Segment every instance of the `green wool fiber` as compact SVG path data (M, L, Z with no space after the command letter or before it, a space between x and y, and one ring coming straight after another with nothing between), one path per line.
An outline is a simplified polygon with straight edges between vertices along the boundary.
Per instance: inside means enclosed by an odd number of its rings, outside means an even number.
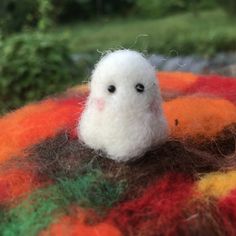
M89 173L82 178L78 178L74 180L64 179L60 179L58 186L61 190L66 198L70 203L75 202L80 204L80 206L88 207L92 207L96 209L102 207L110 207L116 202L120 199L120 197L124 190L125 185L123 181L118 182L114 183L105 179L100 171L95 171L90 173Z
M0 234L4 236L15 236L13 235L22 236L31 236L35 235L50 224L62 214L66 212L67 207L72 204L77 204L83 207L95 208L98 211L110 207L119 200L124 190L125 186L124 182L120 181L121 182L114 183L104 178L103 174L97 170L92 170L86 174L73 179L63 178L58 180L56 184L36 191L29 196L18 205L15 207L9 210L1 217L0 230Z

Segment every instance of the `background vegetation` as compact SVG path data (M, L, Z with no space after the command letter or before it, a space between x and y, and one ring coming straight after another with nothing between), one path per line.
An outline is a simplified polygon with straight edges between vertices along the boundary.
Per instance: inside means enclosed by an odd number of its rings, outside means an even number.
M0 112L5 112L18 107L30 101L38 100L45 96L59 92L70 86L78 83L86 77L91 66L100 55L99 51L125 47L140 50L148 53L159 52L167 55L176 54L198 54L209 57L218 52L236 50L236 18L236 0L230 0L122 0L118 1L104 0L0 0ZM79 55L85 55L86 60L78 60Z

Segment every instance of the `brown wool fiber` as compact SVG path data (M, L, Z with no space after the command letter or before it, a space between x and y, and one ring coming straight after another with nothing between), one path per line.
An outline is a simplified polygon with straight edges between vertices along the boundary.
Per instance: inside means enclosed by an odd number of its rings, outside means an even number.
M199 147L190 139L183 142L180 140L170 140L155 149L152 149L139 159L131 161L127 163L118 163L109 159L101 152L96 152L80 143L75 139L70 139L66 133L60 133L54 138L45 140L45 141L26 150L28 157L22 159L18 157L0 168L8 168L16 164L21 168L26 169L31 168L39 177L46 176L50 179L55 180L60 177L75 178L79 171L81 174L89 168L98 168L102 170L107 177L115 181L125 179L129 185L129 191L126 195L126 198L134 197L134 194L129 195L129 193L139 192L141 186L145 187L149 183L167 172L182 172L191 175L194 179L198 179L201 174L211 171L225 170L233 168L236 164L235 159L235 135L234 131L236 127L235 125L227 128L222 132L213 140L209 140Z

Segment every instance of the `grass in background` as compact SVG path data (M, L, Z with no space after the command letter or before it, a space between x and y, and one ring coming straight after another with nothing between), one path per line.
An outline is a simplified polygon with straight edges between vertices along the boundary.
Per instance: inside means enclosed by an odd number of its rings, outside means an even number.
M52 32L57 36L69 40L69 47L75 52L88 53L122 47L136 49L149 52L156 52L168 55L173 54L200 54L206 56L210 56L217 52L222 51L236 50L236 20L230 17L222 10L217 9L215 10L200 12L197 16L192 13L186 13L159 19L118 19L111 21L105 21L85 23L79 23L71 25L60 26ZM149 36L141 37L145 34Z

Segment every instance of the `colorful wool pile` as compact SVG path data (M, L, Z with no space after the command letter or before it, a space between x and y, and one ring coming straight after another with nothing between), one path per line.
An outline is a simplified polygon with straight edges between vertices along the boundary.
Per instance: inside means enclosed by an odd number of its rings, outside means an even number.
M0 235L7 236L16 235L65 236L127 236L186 235L236 235L236 157L235 150L236 128L236 80L232 78L225 78L218 76L202 76L186 73L170 73L162 72L158 74L162 95L164 99L164 110L171 133L169 140L161 146L148 152L141 158L133 162L121 163L108 159L78 142L76 128L78 119L83 111L88 90L86 86L74 88L58 98L50 98L42 102L26 106L1 118L0 127Z

